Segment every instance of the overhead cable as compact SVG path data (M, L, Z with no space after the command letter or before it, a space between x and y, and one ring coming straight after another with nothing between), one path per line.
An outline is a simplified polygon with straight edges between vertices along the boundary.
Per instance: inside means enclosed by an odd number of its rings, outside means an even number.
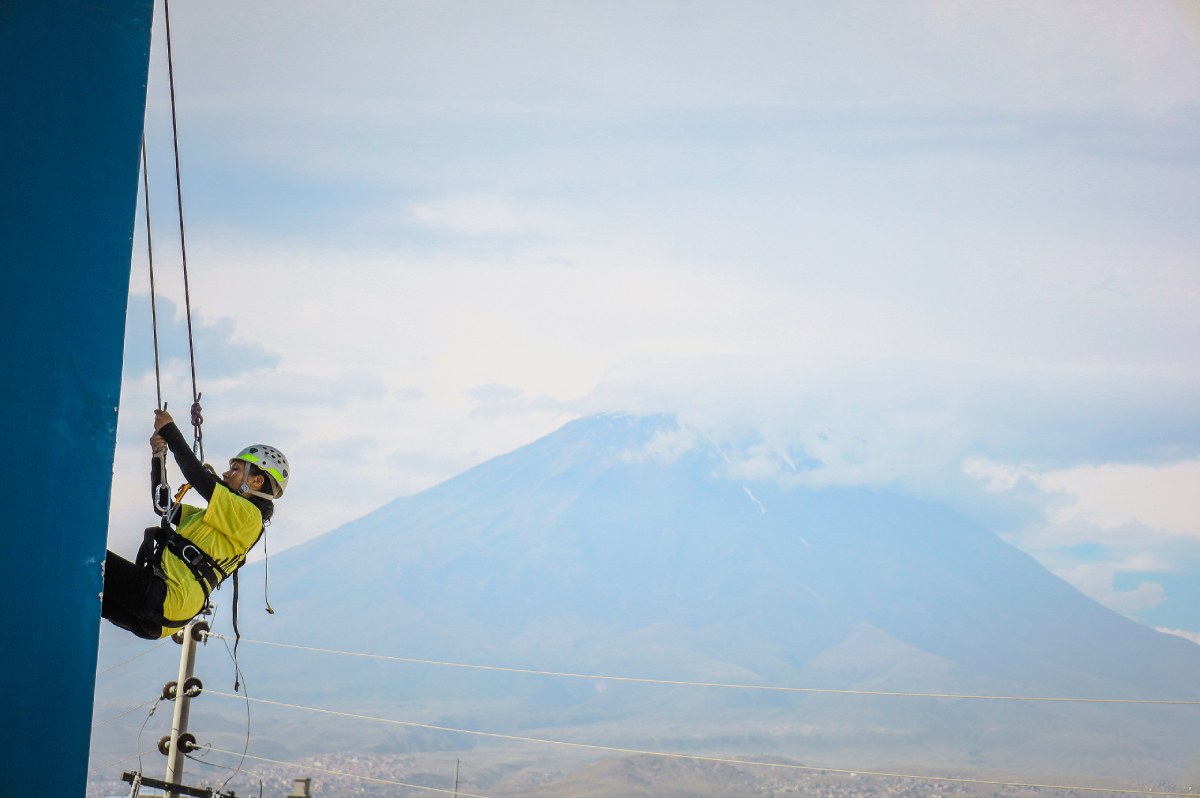
M97 673L97 678L122 667L156 650L171 639L168 637L160 640L155 645L145 649L123 661L108 667L104 670Z
M249 700L269 705L358 720L363 720L401 726L504 740L608 752L753 767L760 767L807 772L867 776L886 778L903 778L920 781L1042 789L1071 790L1104 794L1163 796L1178 798L1200 798L1200 792L1180 792L1045 784L924 775L826 767L657 751L549 739L457 728L378 717L257 698ZM206 694L241 700L241 696L210 690Z
M93 723L91 727L94 730L106 726L119 719L146 707L161 699L155 698L124 711L103 721Z
M230 771L230 775L216 788L216 792L223 792L230 781L239 774L243 774L259 781L259 797L263 794L265 780L269 778L251 770L244 768L245 760L244 752L236 767L232 767L205 760L200 754L213 751L211 745L207 744L198 750L202 753L185 753L185 757L190 761L226 771Z
M432 666L588 680L662 685L797 693L971 700L1037 702L1200 706L1200 700L1064 697L938 693L902 691L862 690L690 681L563 672L480 664L462 663L356 652L243 638L241 642L293 650ZM210 633L210 637L225 639L222 635Z
M120 758L105 764L91 766L88 771L89 774L97 773L101 771L107 770L120 764L136 757L140 759L142 755L150 753L157 750L155 746L154 748L142 750L135 753L125 755Z

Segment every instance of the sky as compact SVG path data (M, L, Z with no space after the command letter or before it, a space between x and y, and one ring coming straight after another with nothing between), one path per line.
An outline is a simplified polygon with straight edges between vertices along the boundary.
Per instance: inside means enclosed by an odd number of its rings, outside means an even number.
M731 478L879 485L945 502L993 529L1095 599L1146 624L1200 640L1200 227L1200 8L1194 0L1003 2L526 2L214 0L173 6L171 24L193 325L208 459L218 465L247 443L268 442L288 454L295 472L272 529L272 553L316 536L595 412L671 413L729 449ZM153 49L146 121L164 399L183 421L190 396L161 5ZM155 395L145 224L138 207L109 546L132 555L148 522L146 459Z

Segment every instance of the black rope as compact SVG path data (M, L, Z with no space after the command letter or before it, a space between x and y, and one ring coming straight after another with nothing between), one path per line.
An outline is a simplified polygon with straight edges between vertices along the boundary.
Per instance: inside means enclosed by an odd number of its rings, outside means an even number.
M147 249L149 272L153 341L155 367L157 405L158 409L163 409L161 382L160 360L156 305L156 295L151 224L147 152L144 133L141 150L142 162L144 206L145 210Z
M153 343L155 368L157 406L160 410L165 409L162 398L160 356L156 304L156 290L153 252L147 152L145 137L143 132L141 151L144 201L146 225L147 253L149 272ZM170 488L167 482L167 468L165 451L156 455L160 463L160 482L155 490L154 499L156 508L165 510L170 507Z
M272 615L276 613L271 606L269 600L269 590L268 575L269 557L267 541L268 537L265 533L265 528L269 525L269 521L264 524L264 532L260 536L263 544L264 562L264 595L265 609L267 613Z
M173 68L172 45L169 11L169 0L164 0L163 6L166 37L171 114L173 135L178 214L186 315L188 332L188 342L192 387L193 403L191 409L191 421L194 429L193 450L202 462L204 461L202 425L203 420L200 404L201 395L197 389L197 383L187 261L178 132Z

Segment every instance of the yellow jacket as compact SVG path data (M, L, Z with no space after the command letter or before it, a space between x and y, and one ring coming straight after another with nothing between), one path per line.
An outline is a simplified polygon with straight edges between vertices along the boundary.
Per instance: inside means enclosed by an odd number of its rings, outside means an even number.
M182 504L177 531L215 561L222 572L222 580L241 565L250 549L255 545L264 530L262 512L249 500L232 492L218 482L206 509ZM188 621L200 612L206 599L204 589L186 564L170 550L164 548L160 567L165 577L167 591L163 607L163 617L169 621ZM178 627L163 627L161 638L176 632Z

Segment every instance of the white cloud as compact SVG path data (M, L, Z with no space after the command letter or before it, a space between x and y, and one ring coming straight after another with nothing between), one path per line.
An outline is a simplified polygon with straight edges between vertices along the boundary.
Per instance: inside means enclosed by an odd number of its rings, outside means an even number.
M1194 486L1200 476L1200 462L1192 459L1155 465L1110 463L1052 470L1028 465L1012 466L981 458L968 458L963 470L995 496L1041 508L1038 517L1002 531L1014 542L1082 592L1113 609L1133 617L1142 617L1173 600L1168 582L1189 571L1200 556L1200 538Z
M1147 581L1140 582L1131 590L1119 590L1114 587L1114 578L1118 570L1117 566L1111 563L1083 563L1056 571L1057 575L1073 585L1082 592L1110 608L1129 615L1159 606L1167 596L1161 583Z
M1059 508L1055 515L1065 519L1076 513L1092 523L1105 529L1118 528L1134 521L1153 528L1165 530L1170 534L1200 539L1200 492L1195 489L1200 483L1200 460L1189 460L1165 465L1106 464L1073 468L1041 475L1038 480L1046 489L1062 492L1073 497L1072 504Z
M1194 632L1178 629L1174 629L1163 627L1156 627L1156 631L1163 633L1181 637L1199 645L1200 645L1200 632Z
M1059 537L1060 542L1068 542L1072 530L1094 541L1099 531L1111 533L1111 541L1116 543L1127 537L1131 527L1137 527L1141 536L1173 537L1200 539L1200 498L1194 488L1200 481L1200 460L1188 460L1158 465L1109 463L1056 470L1043 470L1030 466L1011 466L979 458L969 458L963 467L968 474L985 482L989 491L1000 492L1013 489L1024 480L1056 498L1047 523L1067 533Z

